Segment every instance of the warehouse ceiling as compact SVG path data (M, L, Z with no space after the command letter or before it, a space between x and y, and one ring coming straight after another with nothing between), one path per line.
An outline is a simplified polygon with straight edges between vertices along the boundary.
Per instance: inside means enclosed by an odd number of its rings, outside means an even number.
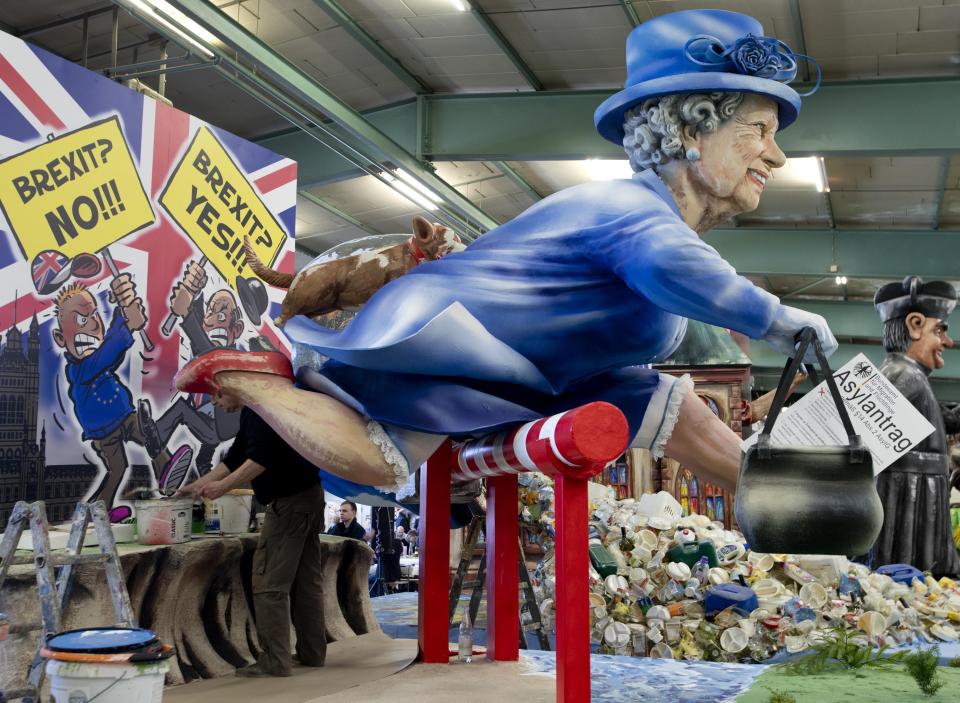
M960 103L960 3L956 0L774 0L698 2L669 0L215 0L221 12L422 161L431 164L437 175L495 222L504 222L557 190L593 179L614 177L626 167L616 151L593 134L591 110L625 81L623 46L633 25L669 11L709 7L744 12L759 19L768 33L820 61L825 87L806 104L798 123L781 137L792 162L768 184L760 207L708 236L708 241L757 284L804 307L831 314L831 324L850 350L877 344L880 324L868 302L879 285L911 273L960 281L960 130L954 115ZM413 202L382 180L347 164L213 69L168 74L165 93L175 106L300 161L297 235L301 261L340 242L370 233L407 231L411 217L430 201ZM0 2L0 27L67 58L99 71L110 66L114 5L100 0ZM156 60L170 35L122 9L117 14L118 64ZM943 378L960 378L960 351L952 351ZM173 5L189 11L190 0L171 0ZM184 52L170 42L170 57ZM156 87L156 76L142 80Z

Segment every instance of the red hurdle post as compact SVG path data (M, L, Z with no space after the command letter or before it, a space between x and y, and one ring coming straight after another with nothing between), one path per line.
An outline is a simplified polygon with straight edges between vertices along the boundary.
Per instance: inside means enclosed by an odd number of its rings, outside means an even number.
M590 700L588 577L589 565L587 530L587 480L624 451L629 440L627 421L619 410L608 403L596 402L547 418L525 424L509 432L471 440L450 449L446 443L428 462L423 473L454 480L486 478L488 491L487 530L487 587L488 659L503 661L518 659L517 490L516 474L525 471L541 471L555 478L556 491L557 651L557 701L561 703L584 703ZM420 568L420 638L423 661L439 662L426 654L441 649L432 639L442 638L442 648L447 649L446 609L434 607L427 612L427 602L443 602L434 594L449 586L449 552L447 548L441 574L439 558ZM429 501L444 495L427 477L421 476L421 560L430 538L425 537L428 530L445 533L449 518L449 492L442 513L427 503L427 487L436 487ZM434 535L432 543L439 543L441 538Z

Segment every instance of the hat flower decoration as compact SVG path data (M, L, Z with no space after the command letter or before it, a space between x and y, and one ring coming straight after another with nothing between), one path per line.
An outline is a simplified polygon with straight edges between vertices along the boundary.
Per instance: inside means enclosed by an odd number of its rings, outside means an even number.
M752 17L735 12L705 9L683 11L659 16L636 27L628 36L626 49L627 79L623 89L603 102L595 113L595 124L602 137L621 145L623 137L622 125L625 113L645 100L671 94L707 92L744 92L762 95L775 101L779 107L779 129L784 129L796 119L800 106L800 98L811 95L819 88L822 77L819 65L809 56L794 53L783 41L764 35L762 25ZM796 79L799 59L805 59L817 68L816 84L810 91L800 94L786 84Z

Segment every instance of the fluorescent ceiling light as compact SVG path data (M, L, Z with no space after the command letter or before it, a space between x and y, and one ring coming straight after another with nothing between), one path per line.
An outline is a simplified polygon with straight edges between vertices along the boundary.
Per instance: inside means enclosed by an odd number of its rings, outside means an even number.
M402 169L398 168L394 170L398 177L430 200L438 204L442 202L442 200L438 195L418 181L413 176Z
M587 159L583 162L590 178L595 181L603 181L617 179L628 179L632 177L633 172L628 160L598 159L592 158Z
M786 167L787 177L792 180L805 182L815 186L819 193L830 192L825 174L825 168L822 157L813 156L800 158L789 158ZM780 173L776 171L775 177Z
M163 0L128 0L135 6L163 26L175 37L181 39L208 59L212 59L215 54L198 41L198 37L208 42L213 42L217 39L208 31Z
M420 207L429 211L434 211L438 209L437 204L418 190L415 190L412 186L405 182L396 178L385 170L382 175L385 180L389 182L391 187L410 201Z
M467 11L468 8L463 0L450 0L452 5L459 11Z

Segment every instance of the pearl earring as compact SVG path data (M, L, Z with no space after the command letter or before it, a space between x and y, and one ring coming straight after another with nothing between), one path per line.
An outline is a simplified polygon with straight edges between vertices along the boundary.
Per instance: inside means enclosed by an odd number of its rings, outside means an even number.
M689 161L695 161L699 160L701 155L698 149L694 147L692 147L686 150L686 159Z

